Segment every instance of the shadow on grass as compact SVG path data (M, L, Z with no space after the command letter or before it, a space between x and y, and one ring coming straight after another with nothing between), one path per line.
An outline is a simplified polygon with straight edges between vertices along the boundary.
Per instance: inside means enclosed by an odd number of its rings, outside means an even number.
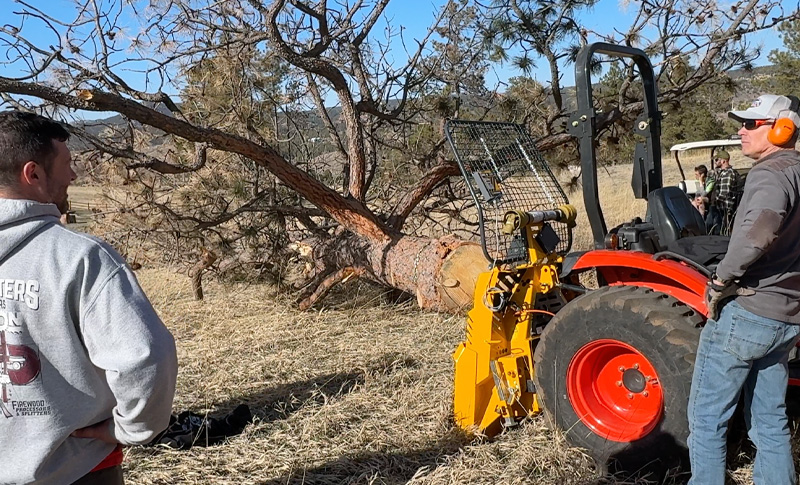
M282 384L253 393L233 396L229 399L215 404L216 414L228 412L243 403L249 406L254 416L264 422L286 419L298 410L311 405L320 405L334 397L339 397L349 394L364 384L367 375L376 376L385 376L403 369L414 369L420 367L420 363L414 359L395 353L387 353L366 364L363 369L356 369L348 372L330 373L303 380Z
M613 455L605 465L606 475L591 483L600 484L639 484L682 485L687 483L690 477L688 451L685 447L677 444L674 438L667 433L658 435L652 442L653 450L664 449L664 456L655 458L650 456L645 463L636 448L630 448Z
M655 468L650 468L646 465L641 469L637 470L633 467L638 466L635 454L628 455L622 453L611 458L617 462L608 464L608 470L615 475L597 480L596 484L627 483L646 483L680 485L687 483L690 476L690 468L688 458L684 453L678 462L674 461L655 463ZM727 440L727 470L734 470L751 465L755 457L756 451L755 447L748 437L743 410L743 403L741 400L729 424ZM800 464L800 397L800 388L789 386L786 398L787 407L796 467ZM660 445L666 448L674 448L674 442L665 442ZM728 475L725 484L732 485L736 482Z
M343 456L311 468L299 469L289 474L259 483L265 485L308 484L328 484L377 483L393 485L406 483L416 475L436 468L446 457L456 454L468 441L464 435L455 431L423 449L392 452L357 452L348 456Z
M432 443L426 444L420 449L386 451L382 452L353 449L351 453L333 459L321 465L296 470L284 476L259 483L276 485L289 483L322 484L363 483L375 481L385 484L404 484L422 469L433 469L445 457L456 453L470 441L462 431L454 429ZM347 372L326 374L306 380L279 385L254 394L240 396L218 404L217 409L229 409L241 403L248 404L261 422L271 422L286 419L294 413L308 406L322 405L329 401L357 391L367 379L391 379L390 375L404 370L421 368L422 364L413 358L397 353L386 353L367 363L364 368Z

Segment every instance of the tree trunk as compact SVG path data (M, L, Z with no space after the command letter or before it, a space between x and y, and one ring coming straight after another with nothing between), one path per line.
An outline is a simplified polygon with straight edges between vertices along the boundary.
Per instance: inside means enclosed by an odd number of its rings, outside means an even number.
M368 258L374 277L388 285L415 295L419 306L423 308L452 313L459 313L472 306L474 288L479 274L488 269L488 263L484 256L480 245L447 236L437 239L403 236L387 244L378 242L371 246Z
M202 275L204 271L211 267L217 258L216 254L214 252L203 249L202 254L198 262L190 269L189 274L191 279L194 298L198 301L204 298L202 286Z

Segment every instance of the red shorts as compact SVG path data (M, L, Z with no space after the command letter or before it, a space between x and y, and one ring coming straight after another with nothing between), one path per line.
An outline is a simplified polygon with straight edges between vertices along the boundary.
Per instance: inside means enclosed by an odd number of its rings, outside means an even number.
M123 461L122 445L117 445L115 449L93 469L90 471L93 472L119 465L121 465Z

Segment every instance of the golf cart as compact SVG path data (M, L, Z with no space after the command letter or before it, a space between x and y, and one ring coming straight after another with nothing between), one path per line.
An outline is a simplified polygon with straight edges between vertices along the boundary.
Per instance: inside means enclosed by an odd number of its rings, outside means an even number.
M712 149L707 163L708 170L713 170L713 161L718 151L725 147L741 147L741 140L732 138L729 139L709 140L677 144L672 146L670 150L673 154L681 175L681 182L677 185L690 197L703 191L703 188L699 181L692 178L687 179L680 159L682 154L690 150L707 149ZM745 179L750 168L735 168L736 171ZM694 175L690 171L690 177Z

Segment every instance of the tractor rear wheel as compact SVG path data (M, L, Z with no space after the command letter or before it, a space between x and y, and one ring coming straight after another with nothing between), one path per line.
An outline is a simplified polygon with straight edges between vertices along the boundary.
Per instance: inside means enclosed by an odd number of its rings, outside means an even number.
M554 424L563 431L571 444L587 449L602 466L608 465L612 470L661 470L685 463L688 432L687 408L694 362L700 333L701 315L669 295L641 287L617 286L592 291L570 302L547 325L535 350L535 376L538 398Z

